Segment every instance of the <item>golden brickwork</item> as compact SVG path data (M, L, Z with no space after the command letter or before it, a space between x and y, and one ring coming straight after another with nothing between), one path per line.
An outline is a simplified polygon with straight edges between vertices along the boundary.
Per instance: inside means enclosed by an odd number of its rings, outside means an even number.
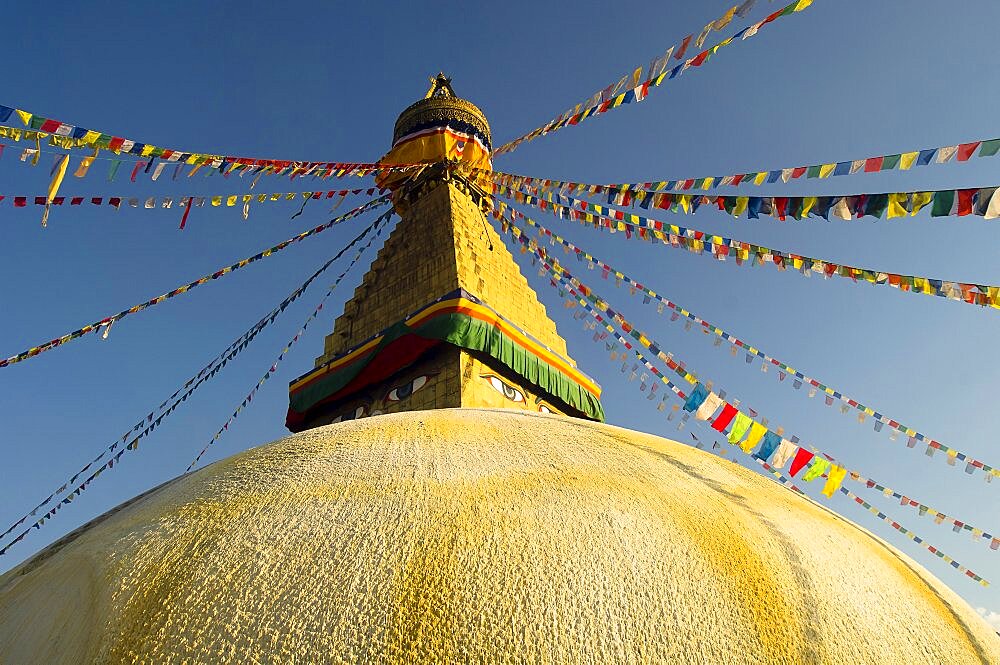
M401 221L388 239L334 326L334 333L325 338L323 355L316 359L316 367L380 332L431 301L462 287L558 354L568 359L566 344L507 249L476 203L460 183L453 180L433 180L426 183L426 189L403 209Z

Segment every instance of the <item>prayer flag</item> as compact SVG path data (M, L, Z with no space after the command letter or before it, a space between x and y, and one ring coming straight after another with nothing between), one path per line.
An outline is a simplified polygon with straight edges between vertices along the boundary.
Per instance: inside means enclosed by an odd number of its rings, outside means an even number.
M829 462L823 458L814 457L811 464L802 478L804 481L809 482L821 476L829 466Z
M822 490L822 494L830 498L832 497L834 492L840 487L846 475L846 469L835 464L830 466L827 480Z
M792 478L815 457L812 452L801 447L796 454L791 464L789 474Z

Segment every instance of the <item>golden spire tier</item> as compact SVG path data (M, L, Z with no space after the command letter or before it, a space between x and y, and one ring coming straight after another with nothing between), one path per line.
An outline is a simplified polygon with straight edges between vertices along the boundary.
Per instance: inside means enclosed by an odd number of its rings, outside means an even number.
M555 325L486 216L492 205L480 186L463 175L472 163L461 160L477 154L488 163L490 132L485 116L474 104L455 96L449 80L439 73L425 97L403 111L396 122L391 155L406 153L398 162L426 161L428 165L416 174L394 174L383 185L393 188L394 207L401 218L328 336L314 369L291 383L287 426L295 432L330 423L396 411L464 407L509 408L603 420L599 385L577 367ZM452 149L462 140L462 158L457 159Z

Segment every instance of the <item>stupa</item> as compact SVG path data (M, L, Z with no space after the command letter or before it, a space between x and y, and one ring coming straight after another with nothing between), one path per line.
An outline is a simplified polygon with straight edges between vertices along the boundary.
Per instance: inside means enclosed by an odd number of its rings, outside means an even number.
M485 218L481 184L453 163L489 168L489 129L482 111L456 96L442 75L424 98L402 113L386 163L426 163L419 173L386 181L402 219L335 325L313 370L291 383L288 425L297 434L241 453L157 487L81 527L0 577L0 663L245 662L349 662L1000 663L1000 640L962 599L912 560L872 534L812 501L726 460L669 440L603 424L599 389L566 353L565 343Z

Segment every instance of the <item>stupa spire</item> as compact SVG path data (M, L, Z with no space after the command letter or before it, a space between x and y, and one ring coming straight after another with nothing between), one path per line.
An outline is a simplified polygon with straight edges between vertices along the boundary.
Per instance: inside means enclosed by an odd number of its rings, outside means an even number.
M597 384L578 369L556 327L486 216L493 205L477 183L462 174L475 169L490 170L490 127L481 109L454 94L450 79L439 72L426 96L404 110L395 123L392 148L382 163L427 164L418 174L382 174L378 183L393 190L393 203L401 218L326 339L315 369L291 383L288 425L294 432L337 421L396 411L464 407L496 407L558 413L603 420Z

